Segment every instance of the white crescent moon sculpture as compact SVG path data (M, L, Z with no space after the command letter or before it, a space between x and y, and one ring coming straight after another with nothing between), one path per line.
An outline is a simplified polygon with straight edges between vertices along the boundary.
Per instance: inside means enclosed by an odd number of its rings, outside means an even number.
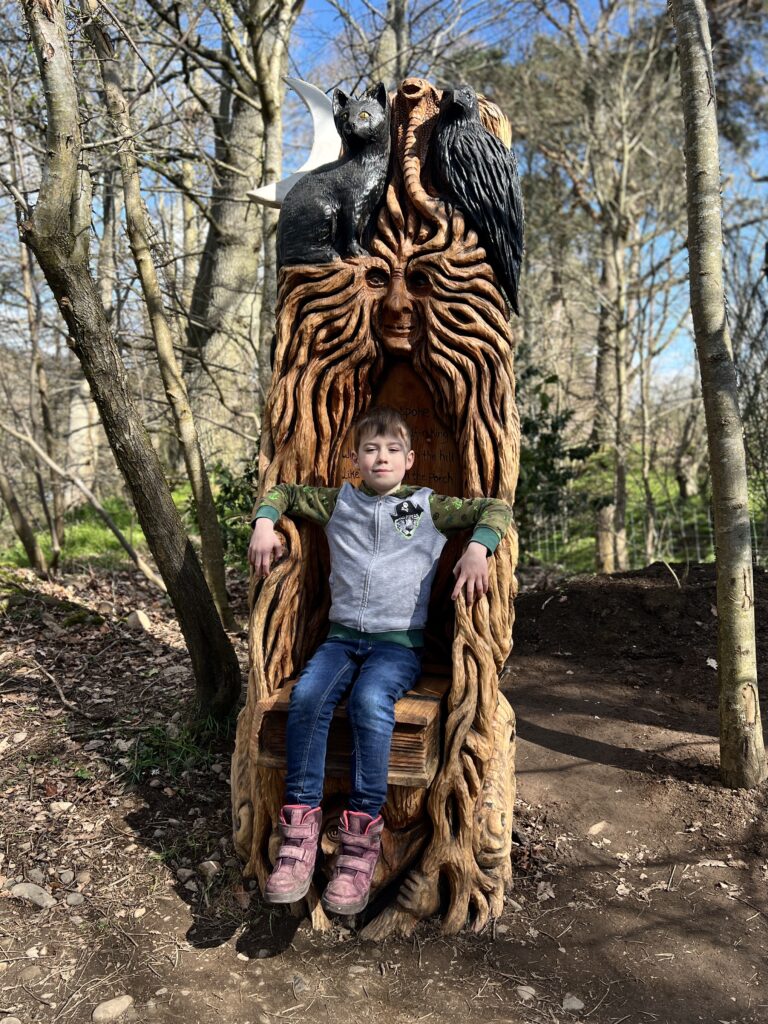
M279 209L287 193L309 171L338 159L341 152L341 141L335 126L331 101L318 87L299 79L287 77L283 79L299 95L312 116L313 128L313 141L310 155L301 168L280 181L270 183L247 193L250 198L263 205Z

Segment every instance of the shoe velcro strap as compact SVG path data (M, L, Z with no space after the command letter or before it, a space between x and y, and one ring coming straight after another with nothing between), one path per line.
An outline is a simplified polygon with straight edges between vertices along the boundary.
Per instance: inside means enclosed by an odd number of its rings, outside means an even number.
M370 835L360 835L349 832L343 828L339 828L339 834L342 844L354 847L361 847L369 849L379 848L382 836L378 833Z
M347 854L341 854L336 861L336 867L341 868L346 868L363 871L370 872L374 866L369 861L361 857L352 856Z
M277 855L277 859L285 858L286 859L292 859L298 861L304 861L306 852L304 848L291 846L281 846Z
M281 825L280 830L284 837L290 839L306 839L311 838L318 833L317 824L302 824L300 825Z

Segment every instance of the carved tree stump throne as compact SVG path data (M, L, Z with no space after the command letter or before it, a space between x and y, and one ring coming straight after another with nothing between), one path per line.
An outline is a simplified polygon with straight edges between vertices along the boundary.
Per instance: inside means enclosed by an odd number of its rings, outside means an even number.
M494 495L513 502L519 464L519 421L514 398L513 347L506 303L474 230L433 192L425 160L441 94L422 79L404 80L392 103L393 150L386 193L367 255L321 265L290 266L280 271L274 375L265 410L260 457L261 492L281 481L333 486L355 476L349 455L352 423L373 404L400 408L412 428L417 458L410 478L441 493L468 496ZM425 656L426 676L446 683L438 727L439 750L433 779L390 777L381 856L374 881L373 917L364 928L366 938L411 933L419 920L440 911L445 932L459 931L469 920L476 931L501 912L505 885L511 878L510 852L514 795L514 714L497 683L511 646L517 540L513 527L491 560L489 593L471 607L450 600L453 568L467 537L446 544L432 595ZM287 554L265 580L251 580L250 673L247 701L238 722L232 781L235 846L246 863L245 874L264 884L277 846L276 825L283 795L284 772L263 753L264 724L292 680L328 632L328 550L323 533L307 522L279 521ZM334 827L348 783L332 774L325 782L323 852L334 850ZM480 100L482 124L509 144L511 133L506 117L493 104ZM329 925L313 888L307 902L316 928Z

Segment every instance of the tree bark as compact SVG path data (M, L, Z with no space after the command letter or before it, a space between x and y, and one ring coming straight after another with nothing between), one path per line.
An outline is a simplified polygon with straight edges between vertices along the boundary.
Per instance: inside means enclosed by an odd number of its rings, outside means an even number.
M68 42L64 7L61 0L23 0L23 7L44 88L47 108L46 155L37 205L22 225L22 232L36 256L70 331L69 343L82 364L114 455L128 485L140 522L175 609L191 658L201 710L221 718L233 708L240 691L240 670L234 650L222 626L195 553L175 507L160 464L140 414L128 390L125 369L118 354L96 286L90 274L88 245L92 210L89 181L81 166L82 141L78 116L78 101Z
M685 137L691 305L707 427L713 498L717 579L721 778L731 788L753 788L765 778L765 753L761 726L756 666L753 577L745 451L737 391L737 380L725 309L722 255L721 189L714 77L709 29L704 0L671 0L680 61Z
M0 465L0 495L8 510L13 527L25 551L31 567L38 576L48 577L48 564L32 527L25 515L19 503L12 485L3 468Z
M98 7L92 0L83 0L84 13L88 19L86 31L99 59L107 109L120 141L118 149L125 201L126 222L130 244L146 304L163 384L173 418L194 500L201 541L203 570L225 628L232 629L235 625L226 590L223 544L209 479L183 376L173 346L181 346L176 318L170 321L165 311L162 293L152 255L151 228L141 195L140 174L135 152L129 107L124 94L118 65L114 58L112 48L97 19Z

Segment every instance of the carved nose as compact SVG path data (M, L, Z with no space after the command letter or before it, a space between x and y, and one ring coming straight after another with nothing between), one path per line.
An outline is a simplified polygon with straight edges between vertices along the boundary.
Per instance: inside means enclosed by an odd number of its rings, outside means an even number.
M383 304L385 313L388 319L399 319L404 313L412 312L412 306L411 297L402 277L398 275L392 278L388 292Z

